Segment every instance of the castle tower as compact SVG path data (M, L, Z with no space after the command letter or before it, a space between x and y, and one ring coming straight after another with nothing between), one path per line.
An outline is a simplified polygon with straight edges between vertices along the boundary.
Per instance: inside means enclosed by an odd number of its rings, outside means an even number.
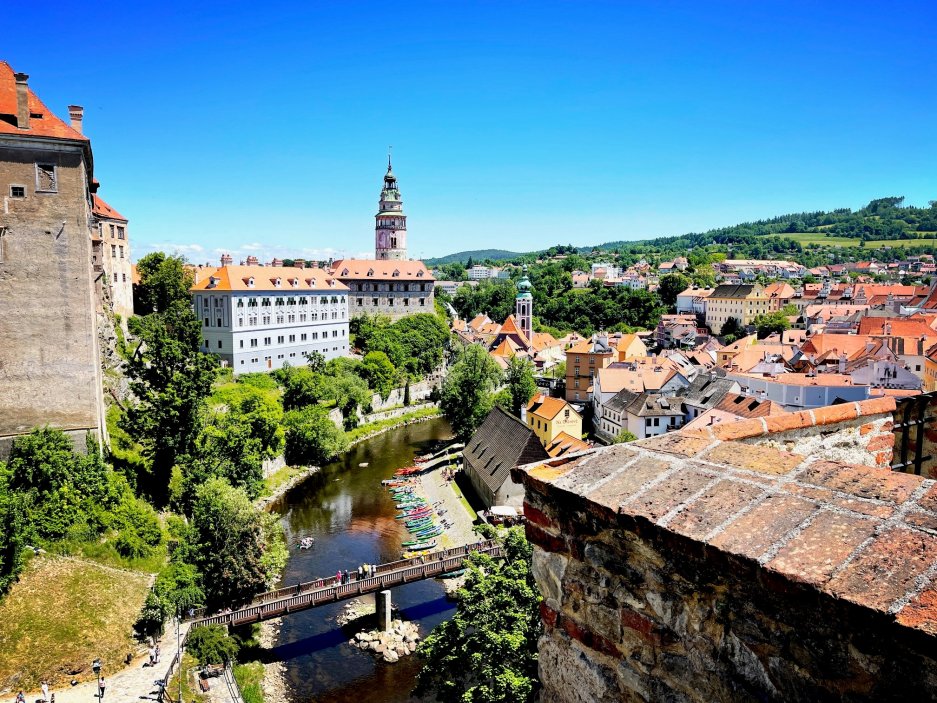
M389 259L402 260L407 258L406 245L406 217L402 210L402 202L396 178L392 171L390 156L389 155L387 172L385 175L379 203L379 211L376 216L375 241L375 258L379 260L385 260Z
M517 287L518 292L516 298L516 317L519 329L525 336L528 341L532 343L533 339L532 324L532 287L527 275L527 268L525 265L522 277L518 282Z

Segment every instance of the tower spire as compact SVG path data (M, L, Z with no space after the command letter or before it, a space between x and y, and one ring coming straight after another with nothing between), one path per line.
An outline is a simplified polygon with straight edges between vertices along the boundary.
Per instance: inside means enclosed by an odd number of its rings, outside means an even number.
M388 148L388 170L384 177L379 203L379 210L376 216L375 245L375 259L406 259L406 217L403 212L401 196L396 177L392 171L392 147Z

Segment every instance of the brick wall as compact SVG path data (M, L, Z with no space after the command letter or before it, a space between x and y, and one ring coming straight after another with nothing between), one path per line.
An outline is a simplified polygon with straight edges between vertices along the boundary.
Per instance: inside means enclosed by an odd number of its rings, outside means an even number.
M545 629L539 645L543 703L635 701L849 701L928 700L937 697L937 485L920 477L826 459L821 451L808 457L769 446L721 440L696 434L675 433L629 445L604 448L575 457L516 470L514 476L525 484L528 538L534 543L534 574L544 598L541 610Z

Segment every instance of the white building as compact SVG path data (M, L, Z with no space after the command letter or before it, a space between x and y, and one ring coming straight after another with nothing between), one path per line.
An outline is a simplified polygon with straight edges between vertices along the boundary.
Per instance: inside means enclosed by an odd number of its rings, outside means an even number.
M497 277L499 272L499 269L494 268L481 265L475 265L468 269L467 273L469 280L480 280Z
M327 359L347 355L349 350L348 288L326 272L317 268L242 266L225 265L207 274L191 288L195 313L202 322L202 350L216 355L237 374L278 369L285 364L302 365L311 351L319 352Z

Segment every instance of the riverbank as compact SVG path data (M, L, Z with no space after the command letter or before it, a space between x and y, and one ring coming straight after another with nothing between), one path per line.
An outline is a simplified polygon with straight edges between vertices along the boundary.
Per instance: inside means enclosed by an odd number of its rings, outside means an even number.
M438 407L425 407L397 417L380 420L360 426L345 433L349 438L349 444L346 452L362 442L373 438L394 429L436 418L442 414ZM270 507L291 490L319 471L321 467L315 466L307 467L284 467L278 470L265 479L270 489L269 493L257 499L254 504L260 509L267 511ZM283 480L283 476L289 477Z
M425 407L406 414L362 425L347 433L350 441L344 455L363 442L373 439L390 431L438 418L442 412L436 407ZM264 671L262 685L264 703L291 703L290 692L285 664L279 661L263 662ZM274 487L269 495L257 500L257 505L260 509L271 511L294 488L321 471L321 467L314 466L301 469ZM282 620L277 619L261 623L258 627L257 637L262 650L269 651L277 646Z

